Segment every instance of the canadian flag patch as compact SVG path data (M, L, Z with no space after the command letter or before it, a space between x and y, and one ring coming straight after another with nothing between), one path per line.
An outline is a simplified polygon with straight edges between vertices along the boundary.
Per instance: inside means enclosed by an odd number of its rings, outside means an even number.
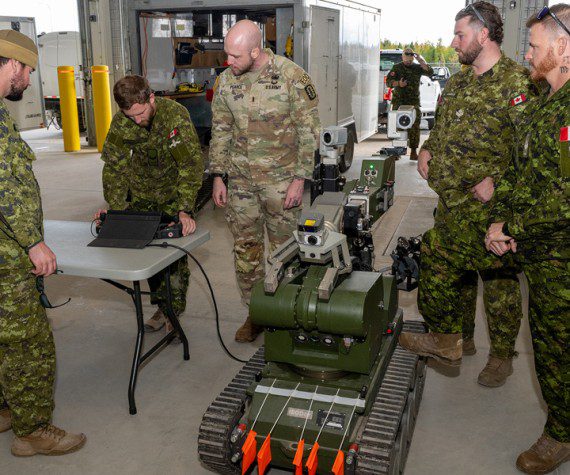
M178 136L178 130L179 129L175 128L169 133L168 138L170 139L174 138L177 134Z
M515 106L524 103L527 99L527 98L525 94L521 94L511 99L510 104L511 106Z
M565 126L560 129L560 142L566 142L570 141L570 126Z

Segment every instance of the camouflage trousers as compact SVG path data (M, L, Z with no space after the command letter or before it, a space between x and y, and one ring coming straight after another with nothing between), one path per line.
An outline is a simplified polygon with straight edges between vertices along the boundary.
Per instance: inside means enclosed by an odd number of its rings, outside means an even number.
M190 272L186 255L169 266L172 301L173 312L179 317L185 311L186 305L187 292L189 284ZM151 304L156 305L166 314L167 306L166 294L165 269L147 280L150 289L155 295L151 296Z
M11 412L13 433L18 436L23 436L50 422L54 406L53 392L56 364L54 341L45 310L39 303L39 296L35 286L35 277L31 274L12 273L0 275L0 408L7 406Z
M570 443L570 355L569 349L570 313L570 262L543 261L536 263L523 264L523 269L529 283L529 320L534 351L535 369L543 397L548 407L548 416L544 431L559 442Z
M276 182L262 185L257 185L248 180L241 178L231 178L228 185L228 205L226 211L226 219L234 239L234 262L238 284L244 304L249 305L252 288L257 281L264 278L265 272L265 229L267 231L270 248L269 253L292 236L292 232L295 228L299 207L287 210L283 209L284 199L291 179Z
M416 119L414 123L410 129L408 129L408 137L409 147L412 149L416 149L419 147L420 135L421 111L419 105L414 104L416 111ZM399 104L393 103L392 110L396 110L399 106L404 104Z
M421 249L420 275L418 295L418 307L431 331L442 333L462 333L464 337L473 337L478 278L478 273L483 281L484 303L491 343L490 354L502 358L508 358L515 355L515 344L522 317L522 309L520 287L515 268L509 257L501 260L484 249L484 236L475 230L463 229L461 233L445 225L438 225L424 234Z

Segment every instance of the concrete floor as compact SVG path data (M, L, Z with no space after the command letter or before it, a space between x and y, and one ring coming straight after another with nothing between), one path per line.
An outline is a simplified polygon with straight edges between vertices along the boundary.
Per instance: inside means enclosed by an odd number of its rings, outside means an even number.
M72 297L68 305L48 312L56 340L58 362L54 422L68 430L86 432L88 443L80 452L63 457L37 457L18 459L10 455L11 432L0 434L0 473L87 474L208 474L197 459L197 434L202 415L210 402L242 366L226 357L216 339L213 308L204 281L195 265L191 264L193 274L186 313L181 320L191 344L191 361L183 362L181 346L172 345L161 352L141 372L136 393L139 412L137 416L129 416L126 395L136 326L131 302L127 296L105 283L94 279L60 276L47 278L47 291L52 303ZM540 435L545 418L544 406L533 371L532 353L526 317L519 336L514 374L502 388L490 390L476 385L476 376L485 363L489 345L486 328L479 310L476 338L477 355L465 358L460 373L449 376L429 367L424 395L405 471L406 475L457 474L517 474L514 463L519 452L527 448ZM96 209L104 206L101 188L101 163L95 150L88 148L78 153L64 154L60 133L48 131L34 131L23 134L39 158L34 167L41 186L46 219L89 220ZM243 358L249 357L262 342L261 338L253 344L239 345L233 342L233 333L246 316L246 309L241 305L232 267L231 238L221 212L209 204L198 216L199 225L211 230L212 239L193 253L209 274L218 300L223 335L231 351ZM416 235L431 227L435 196L416 172L414 163L406 157L397 162L396 203L375 231L377 253L389 253L399 235ZM400 294L400 303L407 319L419 319L414 292ZM384 145L378 136L356 146L356 156L368 156ZM555 473L570 473L570 463ZM378 265L388 261L386 257L379 256ZM147 347L158 337L152 336L147 339ZM359 169L356 159L351 174ZM272 469L272 474L287 473Z

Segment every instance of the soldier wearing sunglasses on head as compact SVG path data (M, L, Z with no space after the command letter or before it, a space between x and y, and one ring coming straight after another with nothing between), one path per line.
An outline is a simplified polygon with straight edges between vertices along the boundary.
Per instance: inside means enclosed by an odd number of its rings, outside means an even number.
M78 450L85 444L85 434L71 434L50 424L54 406L53 395L56 362L54 341L44 306L38 297L35 281L56 272L56 257L43 240L43 222L40 190L32 169L35 156L30 148L22 139L4 103L0 101L0 433L12 429L15 435L11 450L15 456L29 456L37 454L60 455ZM31 38L12 30L0 30L0 99L20 100L30 83L30 74L35 70L38 60L37 48Z
M417 149L419 145L421 116L420 105L420 84L421 76L429 76L433 75L433 69L424 60L421 56L417 54L410 48L405 48L402 57L402 62L395 64L388 75L389 86L394 88L392 103L392 109L396 110L403 105L411 105L416 107L416 120L409 132L410 152L410 160L418 160ZM417 59L418 63L414 63L414 59Z
M476 351L473 339L478 277L482 277L484 303L491 343L488 363L479 375L477 383L489 387L502 386L513 370L512 359L515 355L515 343L522 317L521 298L516 265L495 258L492 269L478 270L478 255L488 255L483 243L494 187L507 168L516 145L516 121L525 109L533 87L527 70L504 55L500 48L503 37L502 19L499 10L489 2L480 1L466 7L456 15L455 34L452 45L458 53L459 61L469 67L450 78L443 93L442 101L436 113L435 126L419 153L418 172L439 195L434 227L425 234L422 243L418 306L430 329L430 333L421 335L403 333L400 339L402 346L416 353L434 357L447 364L459 366L463 355L472 355Z
M530 32L529 50L524 58L530 63L532 77L537 80L545 80L548 85L539 98L530 103L519 125L519 147L512 163L498 187L486 239L486 248L498 255L510 256L521 263L529 284L529 316L534 352L536 374L548 409L548 414L543 433L536 443L518 457L516 464L521 471L531 474L546 474L570 459L570 360L569 343L570 321L570 153L570 4L557 4L543 9L527 21Z

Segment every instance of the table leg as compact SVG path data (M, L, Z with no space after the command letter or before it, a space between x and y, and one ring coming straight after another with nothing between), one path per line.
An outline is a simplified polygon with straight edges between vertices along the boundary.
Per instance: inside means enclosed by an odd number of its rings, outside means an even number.
M132 366L128 391L129 408L129 412L132 416L137 413L135 401L135 389L138 375L138 371L141 361L141 353L144 337L144 325L142 304L140 282L138 281L133 282L134 292L133 300L134 300L136 310L137 326L137 335L135 349Z
M184 360L190 360L189 351L189 347L187 338L172 307L172 295L170 277L170 270L168 265L165 270L166 303L167 305L167 315L171 323L178 335L183 345L183 354Z

